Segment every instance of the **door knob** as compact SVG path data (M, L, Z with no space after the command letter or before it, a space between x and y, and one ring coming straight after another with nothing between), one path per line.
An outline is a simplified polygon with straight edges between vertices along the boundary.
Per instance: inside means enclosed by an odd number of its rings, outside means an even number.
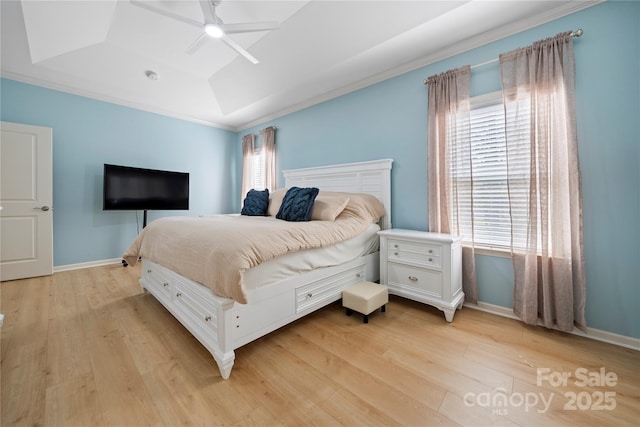
M46 206L39 207L35 207L34 210L38 210L45 211L45 212L50 210L50 207L45 205Z

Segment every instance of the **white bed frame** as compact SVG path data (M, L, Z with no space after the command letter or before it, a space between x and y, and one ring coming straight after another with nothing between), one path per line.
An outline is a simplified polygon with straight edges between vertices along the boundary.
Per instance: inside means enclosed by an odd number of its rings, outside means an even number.
M150 293L168 309L210 352L218 365L222 378L228 380L235 358L234 350L341 298L342 290L351 285L364 280L375 281L379 279L379 253L377 252L340 265L310 271L262 288L247 290L248 304L240 304L231 299L217 296L207 287L188 279L158 264L143 259L140 283L143 290ZM391 228L391 198L390 175L392 159L284 171L286 187L297 186L302 187L315 186L321 190L366 193L375 195L385 206L386 214L381 220L381 229Z

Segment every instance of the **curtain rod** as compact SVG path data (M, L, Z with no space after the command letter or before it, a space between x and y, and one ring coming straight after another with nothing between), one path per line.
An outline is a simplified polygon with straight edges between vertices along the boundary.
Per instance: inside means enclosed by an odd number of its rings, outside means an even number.
M268 127L260 130L257 132L261 132L271 128L275 130L277 130L277 127L275 126L270 126ZM250 133L243 136L255 135L256 134Z
M473 65L469 68L473 69L481 67L495 62L499 61L499 58L494 58L494 59L481 63ZM575 38L582 36L584 31L581 29L579 29L569 34L573 37L577 37ZM424 84L426 85L428 80L429 79L424 79Z

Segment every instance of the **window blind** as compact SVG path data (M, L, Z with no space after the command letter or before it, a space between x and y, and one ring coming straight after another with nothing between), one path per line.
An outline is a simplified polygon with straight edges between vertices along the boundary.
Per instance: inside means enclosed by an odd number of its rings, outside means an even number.
M450 177L458 185L452 185L450 192L451 210L455 217L459 218L459 222L452 225L455 231L463 235L466 243L471 243L471 236L476 247L501 250L511 250L511 214L525 217L528 209L528 200L524 198L509 201L508 174L512 174L512 185L528 185L528 142L530 126L528 121L517 124L517 134L523 136L514 142L518 147L521 161L507 165L506 146L505 112L501 93L498 92L487 96L472 98L470 117L470 126L468 130L460 129L456 132L448 132L451 137L448 156ZM524 242L513 242L517 246Z
M252 188L256 189L261 190L266 188L265 181L265 169L264 150L259 149L254 152L252 159Z

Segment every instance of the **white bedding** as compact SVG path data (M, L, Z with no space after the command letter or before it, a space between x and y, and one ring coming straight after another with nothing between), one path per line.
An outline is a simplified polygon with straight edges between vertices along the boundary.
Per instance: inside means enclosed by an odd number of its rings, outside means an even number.
M153 221L140 233L125 252L123 258L132 266L142 257L165 267L187 278L206 285L218 295L231 298L242 304L248 303L244 272L269 260L292 252L329 246L351 239L361 234L385 215L385 207L375 196L364 193L350 193L347 205L334 221L285 221L267 216L225 215L166 217Z
M379 241L377 233L381 228L376 224L371 224L363 233L351 239L331 246L304 250L285 254L249 269L243 273L243 280L247 290L267 286L292 276L318 268L327 267L340 264L377 251L379 246Z

